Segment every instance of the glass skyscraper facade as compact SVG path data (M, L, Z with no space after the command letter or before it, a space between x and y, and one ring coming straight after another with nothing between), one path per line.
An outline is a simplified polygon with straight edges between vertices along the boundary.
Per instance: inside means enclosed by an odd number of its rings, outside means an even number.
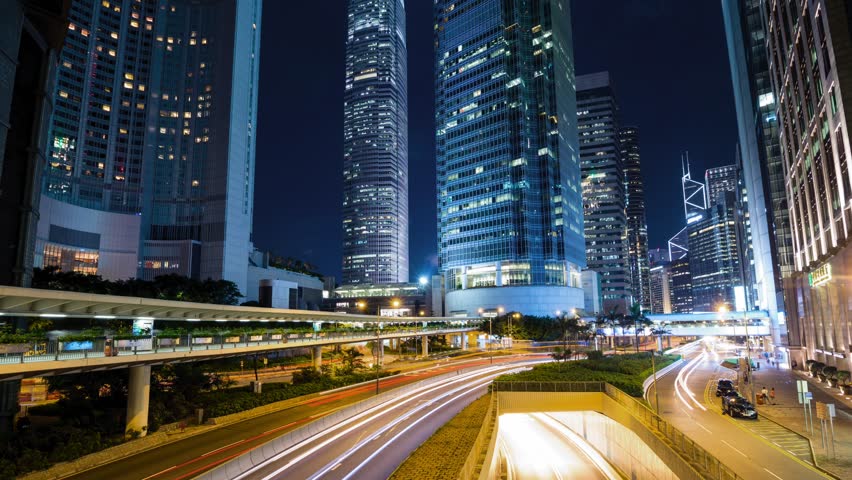
M737 213L736 191L718 190L716 199L707 210L702 218L688 226L689 242L689 268L691 276L693 304L693 312L712 312L724 307L732 311L737 304L735 296L735 287L742 287L742 271L738 225L741 220Z
M634 302L639 302L643 309L650 310L652 305L650 287L648 245L648 238L644 194L644 183L642 178L641 163L640 134L638 127L628 126L621 128L619 134L620 152L623 160L625 181L628 248L628 257L631 279L631 286Z
M773 344L779 345L785 332L784 323L785 304L782 281L793 274L793 252L784 174L779 138L780 131L776 107L776 96L772 88L766 45L767 37L762 15L762 0L723 0L722 4L739 132L739 151L742 165L743 181L747 191L753 278L749 281L755 292L755 307L769 311Z
M566 0L437 0L435 4L437 194L439 255L446 288L447 314L510 310L542 315L584 307L579 273L585 264L579 154L578 147L570 2Z
M349 0L344 103L343 234L343 259L342 276L344 284L385 284L409 282L408 212L408 153L407 56L404 0Z
M56 112L52 118L36 252L36 266L56 266L116 279L137 276L148 279L171 272L198 278L228 279L245 289L251 241L260 32L261 0L160 0L151 2L72 0L68 35L61 56L55 91Z

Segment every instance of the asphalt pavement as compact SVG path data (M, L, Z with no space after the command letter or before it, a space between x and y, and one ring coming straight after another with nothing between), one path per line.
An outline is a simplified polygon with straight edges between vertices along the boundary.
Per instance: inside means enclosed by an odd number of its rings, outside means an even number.
M386 479L414 450L440 427L471 402L486 392L493 378L506 372L541 360L524 359L519 361L500 363L462 372L443 381L403 392L383 403L358 414L290 447L274 457L235 476L228 474L235 480L270 480L282 478L347 480L354 479ZM233 465L244 465L238 459Z
M295 429L312 420L369 397L375 394L375 385L371 383L310 399L287 409L218 428L207 430L200 434L109 463L67 478L75 480L181 480L194 477L277 437ZM460 369L490 364L489 359L482 358L471 361L456 363L445 363L399 376L382 379L380 384L382 391ZM511 357L494 357L494 364L508 361Z
M748 479L795 480L830 478L808 463L809 458L801 448L802 438L787 430L785 438L773 437L769 432L780 435L783 429L774 430L772 421L760 417L756 420L736 419L722 414L720 400L715 395L715 384L718 378L732 378L732 372L720 365L725 357L707 350L702 342L692 349L684 352L687 362L672 372L658 380L661 416L742 477Z

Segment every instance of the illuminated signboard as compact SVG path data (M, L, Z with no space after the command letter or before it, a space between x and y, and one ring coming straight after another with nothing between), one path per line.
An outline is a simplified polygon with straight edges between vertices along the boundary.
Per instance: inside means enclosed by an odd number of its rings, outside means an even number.
M825 264L820 266L815 269L808 275L809 285L815 287L826 283L831 280L832 276L831 271L831 264Z

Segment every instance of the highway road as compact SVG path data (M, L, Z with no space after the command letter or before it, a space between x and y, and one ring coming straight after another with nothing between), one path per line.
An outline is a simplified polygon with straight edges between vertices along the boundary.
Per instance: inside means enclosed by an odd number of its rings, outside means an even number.
M307 400L284 410L215 429L98 467L67 478L75 480L113 480L118 478L132 480L182 480L195 477L281 435L300 427L314 419L333 412L350 404L367 398L375 394L375 384L371 383L338 391ZM425 369L381 380L381 391L421 381L431 377L462 369L467 369L490 366L489 358L479 358L475 360L437 364ZM529 357L494 357L494 366L507 362Z
M513 413L501 415L498 436L498 444L504 463L508 479L535 480L539 479L620 480L620 476L594 448L586 443L582 438L558 421L556 414L534 413Z
M724 352L715 352L704 342L698 342L682 350L687 362L673 372L658 380L661 416L710 453L720 459L742 477L748 479L797 480L829 478L808 464L809 450L801 438L789 432L768 420L760 418L756 420L736 419L721 414L721 402L715 395L715 386L719 378L735 378L735 373L719 364L729 356ZM650 399L654 396L652 387L647 394Z
M233 480L254 479L270 480L284 478L349 480L367 478L374 479L386 478L422 443L440 427L476 398L486 392L488 385L496 376L546 360L528 358L464 371L442 382L424 386L396 397L361 413L291 447L265 462L235 476Z

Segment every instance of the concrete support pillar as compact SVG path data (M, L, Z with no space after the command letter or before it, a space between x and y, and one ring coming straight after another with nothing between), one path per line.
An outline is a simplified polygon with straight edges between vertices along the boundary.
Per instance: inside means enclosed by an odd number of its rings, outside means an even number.
M495 280L495 284L498 288L499 287L503 285L502 281L502 277L501 262L497 261L499 262L496 262Z
M467 333L463 333L460 335L461 339L461 349L463 350L467 350L468 344L468 335Z
M663 351L663 343L662 336L658 336L657 339L657 350L659 351Z
M429 353L428 340L428 336L425 335L421 337L422 349L422 356L424 357L428 357Z
M7 380L0 382L0 432L5 433L10 433L14 431L14 418L18 412L19 408L18 402L21 385L21 380Z
M126 420L126 432L134 431L141 432L139 436L144 436L147 434L151 370L151 366L134 366L129 368L128 397Z
M322 361L322 346L313 346L313 368L317 371L321 371Z

